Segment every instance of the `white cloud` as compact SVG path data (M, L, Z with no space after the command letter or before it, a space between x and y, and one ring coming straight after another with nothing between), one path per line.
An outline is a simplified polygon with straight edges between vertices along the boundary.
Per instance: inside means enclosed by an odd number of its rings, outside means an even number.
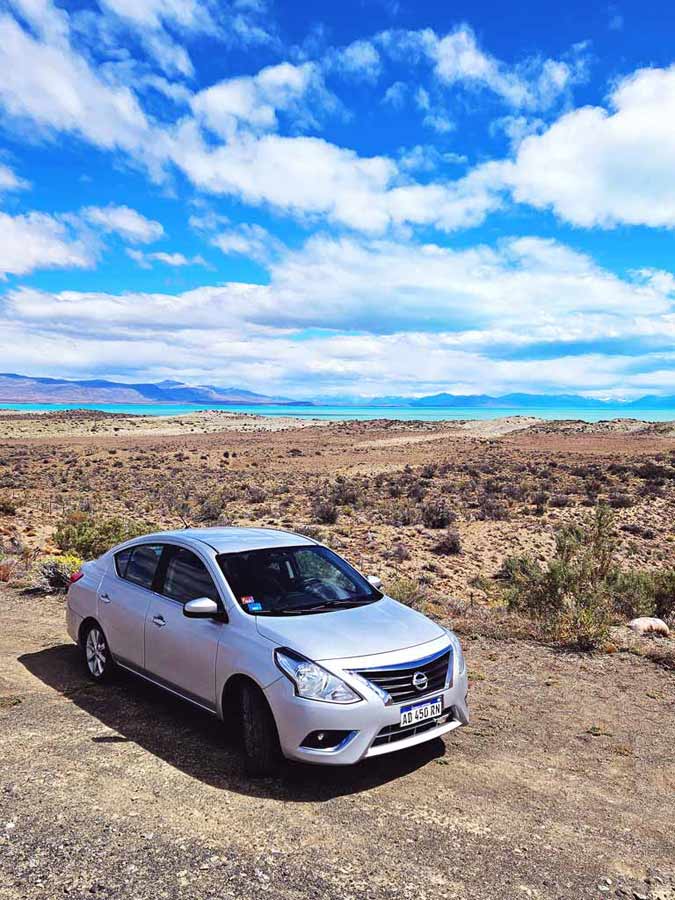
M442 108L433 106L429 93L426 89L420 86L415 94L415 102L418 108L425 113L423 120L424 125L431 128L441 134L445 134L455 129L455 125Z
M389 86L385 92L382 102L391 106L396 110L400 110L404 105L408 91L407 85L401 81L396 81Z
M93 266L95 261L94 253L85 243L72 237L64 223L46 214L34 212L13 217L0 211L0 278L9 274L22 275L38 269L61 268L84 268Z
M428 245L319 237L271 265L269 285L235 284L199 288L182 294L45 292L25 287L8 292L0 315L0 355L17 371L61 365L76 373L106 367L118 374L128 365L137 377L187 377L234 380L261 389L272 379L278 387L295 394L348 389L356 382L363 393L426 392L443 389L461 392L546 389L606 392L674 389L675 281L671 273L647 270L623 280L596 265L590 258L556 242L534 238L514 238L497 245L455 250ZM597 351L597 345L620 345L616 353ZM302 335L305 328L322 329L322 336ZM44 353L36 364L32 348L38 343ZM69 352L75 340L80 353Z
M563 115L544 133L527 137L520 143L514 163L504 167L503 174L516 200L541 208L551 207L560 217L576 225L608 227L622 224L675 227L675 71L674 66L667 69L642 69L620 82L609 97L609 108L587 106Z
M191 105L197 119L216 134L225 139L231 139L242 125L255 131L275 131L278 124L277 112L283 111L291 112L295 121L308 123L314 121L314 116L303 100L332 104L331 97L326 90L319 70L312 62L296 66L287 62L265 68L253 76L244 76L224 80L200 92L193 97Z
M380 197L397 172L392 161L383 157L361 158L354 152L336 146L321 139L308 137L290 138L274 135L265 135L259 139L249 136L236 137L228 144L213 148L208 147L193 128L185 126L177 137L174 152L175 161L198 187L212 192L237 196L250 203L267 203L275 207L298 215L322 214L355 228L366 230L379 230L387 227L389 218L380 201Z
M49 0L9 0L9 5L14 7L17 12L45 41L55 44L67 44L69 28L69 18L65 10L58 8Z
M452 152L441 152L434 145L418 145L408 148L402 148L399 152L398 164L401 169L408 171L432 172L445 165L461 165L467 162L466 156Z
M4 164L0 163L0 193L12 191L28 189L30 187L30 183L16 175L14 171Z
M150 253L131 248L127 248L126 253L132 259L142 268L151 268L154 261L173 267L180 267L200 265L206 265L205 260L199 255L188 257L179 252L169 252L159 251Z
M213 148L206 145L193 125L185 124L175 139L174 161L198 187L216 194L229 194L254 204L267 204L298 216L326 216L331 220L362 232L381 233L393 225L432 224L448 231L479 223L490 210L497 208L500 202L493 186L494 176L488 166L453 183L420 185L402 183L395 162L385 157L364 158L351 151L317 138L268 135L257 138L247 135L233 138L228 144Z
M347 46L329 51L324 61L326 67L356 78L371 82L376 81L381 71L381 60L379 52L372 42L365 40L357 40Z
M584 340L599 334L598 327L604 323L606 337L615 329L629 334L637 318L651 319L656 334L665 321L675 321L672 312L672 284L668 280L655 281L655 273L641 273L635 280L623 280L596 265L591 258L554 241L537 238L513 238L493 247L479 246L457 251L430 244L421 246L407 243L314 237L299 251L288 255L271 269L270 288L284 301L279 303L276 322L288 325L323 325L335 328L360 328L380 332L414 328L457 330L457 338L487 328L503 334L509 332L519 345L543 340ZM251 304L247 313L257 321L266 322Z
M242 255L263 263L267 262L273 257L284 249L284 245L260 225L243 223L213 237L211 243L227 255Z
M52 45L41 42L28 34L9 15L0 15L0 103L10 116L29 119L47 134L53 131L68 132L81 136L95 145L109 149L121 148L147 160L153 159L157 148L157 139L150 141L151 127L133 92L127 87L104 82L93 70L86 61L62 41Z
M128 206L120 206L110 205L106 207L88 207L81 210L81 216L88 222L105 232L113 232L130 241L137 243L151 243L161 238L165 231L159 222L147 218Z
M429 61L440 84L448 87L459 85L476 89L486 89L498 96L508 105L516 109L537 110L550 108L561 96L567 95L571 86L586 77L585 45L573 46L568 60L529 58L512 66L498 59L480 47L473 29L468 24L463 24L442 37L429 28L416 31L394 30L381 33L376 40L395 59L414 64L425 60Z
M166 73L189 77L194 74L194 67L190 57L180 38L184 36L205 34L218 39L222 43L254 44L267 43L272 39L269 31L261 23L264 10L260 5L251 4L246 8L240 7L238 11L232 12L223 4L209 0L98 0L106 13L109 25L113 21L135 31L147 52Z

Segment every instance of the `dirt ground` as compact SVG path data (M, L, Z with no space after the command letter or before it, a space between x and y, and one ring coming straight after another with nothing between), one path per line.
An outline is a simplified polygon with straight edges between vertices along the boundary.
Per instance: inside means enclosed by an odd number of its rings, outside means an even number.
M465 641L471 678L472 726L418 748L343 770L287 765L275 779L247 780L236 744L218 721L129 676L109 687L90 684L64 629L63 600L0 588L0 899L69 898L324 898L332 900L466 898L592 898L606 896L671 900L675 897L675 729L675 684L672 674L633 654L565 655L535 644L478 639Z
M342 771L287 765L275 779L250 781L229 730L205 714L128 676L109 688L90 684L65 633L63 600L0 583L0 900L67 897L130 900L281 897L335 900L399 900L627 897L631 900L675 900L675 677L675 640L619 639L613 653L567 653L522 638L490 603L489 583L508 554L527 552L543 560L550 553L555 529L564 522L582 520L599 501L614 507L620 564L648 570L675 566L675 435L673 424L549 422L520 418L483 423L362 422L297 424L250 417L199 414L161 422L91 413L46 416L0 415L0 547L8 579L13 560L39 559L56 550L55 529L67 516L132 516L162 527L226 523L309 529L365 572L421 584L434 594L433 613L460 629L470 668L472 725L428 744ZM456 537L441 551L438 543L448 531Z

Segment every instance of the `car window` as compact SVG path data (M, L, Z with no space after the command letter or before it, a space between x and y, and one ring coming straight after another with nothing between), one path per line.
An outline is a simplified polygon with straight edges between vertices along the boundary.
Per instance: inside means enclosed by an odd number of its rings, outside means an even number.
M190 600L207 597L218 602L219 597L215 584L204 563L192 552L181 548L177 548L172 551L166 570L162 592L166 596L184 603Z
M333 586L338 597L347 597L354 591L354 582L329 559L308 549L296 551L294 558L300 577L308 581L317 580Z
M116 554L114 558L117 575L123 578L125 577L127 565L132 552L132 548L128 548Z
M345 561L324 546L312 546L269 548L219 555L217 561L238 603L248 614L269 615L294 615L306 611L317 612L374 602L384 596Z
M116 556L116 566L120 576L133 583L151 590L163 548L161 545L140 545L120 552ZM128 554L125 562L124 554Z

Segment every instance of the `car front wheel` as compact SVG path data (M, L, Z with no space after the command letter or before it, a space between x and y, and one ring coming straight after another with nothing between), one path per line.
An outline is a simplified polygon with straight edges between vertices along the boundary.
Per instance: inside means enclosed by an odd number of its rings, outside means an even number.
M253 684L243 684L240 695L243 747L245 755L245 767L248 774L254 776L268 776L274 774L278 766L281 754L277 729L271 710L261 691Z
M114 669L114 665L104 633L97 623L93 623L87 630L83 643L84 658L88 674L95 682L102 682L110 679Z

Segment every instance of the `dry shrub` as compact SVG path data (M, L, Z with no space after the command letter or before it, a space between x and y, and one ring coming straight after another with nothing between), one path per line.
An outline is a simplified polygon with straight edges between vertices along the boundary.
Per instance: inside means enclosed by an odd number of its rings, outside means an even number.
M454 513L448 506L443 499L438 499L432 500L422 506L421 513L422 520L424 525L429 528L436 529L446 528L455 521L456 517Z
M459 555L462 551L461 540L459 532L456 528L450 527L436 544L433 549L436 554L443 555Z
M417 579L406 577L399 577L386 585L385 590L386 594L406 605L421 612L426 612L433 600L429 587Z
M74 513L64 518L57 527L54 537L56 545L66 553L74 554L84 559L96 558L115 545L137 536L157 530L155 526L147 522L123 518L118 516L107 518L99 518L81 513Z

